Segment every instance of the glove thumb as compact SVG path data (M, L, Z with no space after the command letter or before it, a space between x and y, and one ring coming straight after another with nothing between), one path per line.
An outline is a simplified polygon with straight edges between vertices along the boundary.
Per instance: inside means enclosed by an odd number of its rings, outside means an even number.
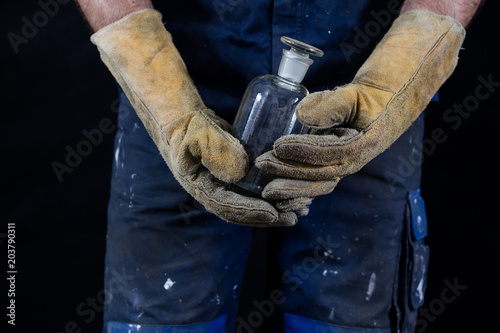
M307 96L297 105L296 114L300 122L312 128L328 128L347 123L346 127L363 130L369 127L373 122L377 120L381 113L385 108L393 93L379 89L369 85L358 83L351 83L346 85L337 87L333 90L327 90L313 93Z
M296 115L300 122L312 128L327 128L344 123L349 122L352 114L356 108L356 92L352 90L352 85L347 85L338 87L331 91L327 90L313 93L305 97L296 107Z

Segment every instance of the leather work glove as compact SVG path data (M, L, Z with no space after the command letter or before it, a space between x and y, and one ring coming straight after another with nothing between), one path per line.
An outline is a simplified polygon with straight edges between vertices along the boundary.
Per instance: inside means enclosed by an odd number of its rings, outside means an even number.
M208 210L226 221L245 225L264 226L294 225L298 219L294 212L279 212L268 202L262 199L246 197L227 190L227 186L218 181L233 183L241 179L248 170L248 156L239 141L230 134L231 126L205 106L194 85L180 56L162 22L160 13L150 8L132 13L92 34L91 40L98 48L103 61L121 86L173 174L183 188Z
M459 22L450 17L423 10L413 10L400 15L349 84L338 87L332 91L323 91L311 94L303 99L296 108L297 119L314 130L308 135L292 135L281 137L275 142L273 150L258 157L255 163L259 168L279 176L264 188L263 197L270 199L312 198L332 192L340 178L358 171L371 160L390 146L417 118L439 88L451 74L456 66L459 52L465 36L465 30Z

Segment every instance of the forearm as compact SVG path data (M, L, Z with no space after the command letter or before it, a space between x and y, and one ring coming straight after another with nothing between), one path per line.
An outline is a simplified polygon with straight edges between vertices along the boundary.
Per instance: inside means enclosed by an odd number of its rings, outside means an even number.
M149 0L77 0L78 3L84 15L94 32L111 23L118 20L128 14L142 9L153 8L152 2Z
M452 17L461 23L465 27L469 24L481 3L481 0L406 0L402 6L401 13L415 9L425 9L442 15L446 15Z

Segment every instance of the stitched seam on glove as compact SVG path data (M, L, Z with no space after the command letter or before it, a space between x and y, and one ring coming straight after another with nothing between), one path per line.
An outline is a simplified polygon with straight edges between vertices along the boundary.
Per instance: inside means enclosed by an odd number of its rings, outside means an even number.
M397 94L397 92L392 90L393 89L386 88L376 84L370 82L364 81L357 81L356 84L362 85L373 88L383 91L385 91L393 94Z
M339 164L334 164L330 165L322 166L311 165L311 167L306 166L294 165L292 167L293 169L298 168L304 170L313 170L313 172L319 169L325 170L326 169L332 169L337 168L340 166L345 165L342 163L337 163ZM286 168L290 168L290 164L287 163L280 159L275 159L269 158L266 156L265 158L261 158L259 162L260 163L270 162L272 164L278 165L278 164ZM303 142L297 141L298 143L302 143ZM314 179L306 179L309 180L316 180Z
M435 42L433 46L425 55L414 72L410 78L403 86L398 92L396 92L388 102L384 110L366 129L362 130L363 133L365 133L371 129L381 118L387 114L391 105L394 100L405 92L413 81L428 58L433 51L438 47L442 40L447 36L447 32L442 34L439 39Z
M255 210L265 213L269 213L269 211L265 210L259 210L255 207L251 208L247 206L243 205L233 205L225 203L224 204L214 199L208 195L207 195L205 191L201 189L197 186L193 184L190 180L184 177L183 179L186 181L193 190L198 190L204 197L208 201L214 202L215 203L220 206L224 207L228 207L240 210L253 211L257 211ZM272 214L275 218L274 222L278 219L278 215ZM270 224L266 222L262 223L260 224Z
M237 139L228 132L222 129L206 112L210 110L211 109L206 108L198 112L213 126L213 128L220 134L234 146L239 148L240 144L240 143L238 139Z
M296 187L290 186L289 187L280 189L279 191L298 190L298 191L305 190L313 189L321 186L329 182L330 181L318 181L318 183L314 185L306 187L302 187L294 186Z
M128 81L124 76L120 70L116 63L112 58L108 56L106 52L100 48L99 49L101 53L101 54L105 54L106 56L107 63L112 64L112 65L115 70L120 76L122 82L119 83L124 84L125 84L131 94L133 94L135 100L139 102L143 108L145 110L146 110L151 119L156 123L158 127L161 127L159 123L152 113L149 108L146 104L139 96L133 88L128 82Z

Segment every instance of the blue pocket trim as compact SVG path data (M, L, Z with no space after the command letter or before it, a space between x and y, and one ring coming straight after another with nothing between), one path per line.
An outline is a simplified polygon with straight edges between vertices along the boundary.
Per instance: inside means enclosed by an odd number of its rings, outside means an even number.
M312 333L391 333L390 328L384 329L356 328L341 326L336 325L315 320L304 317L291 314L285 314L285 333L305 333L303 332Z
M162 325L143 325L115 322L109 322L108 324L107 333L224 333L227 318L226 314L210 322L197 324L168 326Z
M427 221L425 208L425 204L423 198L421 197L421 193L420 189L414 191L410 191L407 196L408 201L410 209L412 230L412 234L415 240L420 240L427 236Z

